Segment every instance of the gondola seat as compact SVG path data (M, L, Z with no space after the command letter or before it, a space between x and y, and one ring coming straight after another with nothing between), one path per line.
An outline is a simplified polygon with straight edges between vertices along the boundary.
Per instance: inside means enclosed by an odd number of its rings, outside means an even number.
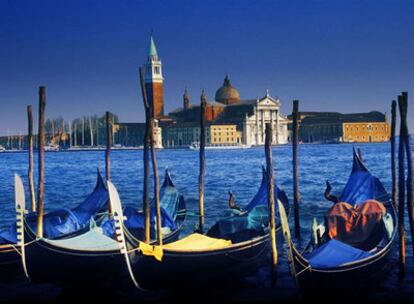
M309 254L305 256L308 260L312 268L319 269L330 269L335 268L349 262L355 261L371 256L371 253L358 249L339 241L334 239L327 242L318 248L314 250Z

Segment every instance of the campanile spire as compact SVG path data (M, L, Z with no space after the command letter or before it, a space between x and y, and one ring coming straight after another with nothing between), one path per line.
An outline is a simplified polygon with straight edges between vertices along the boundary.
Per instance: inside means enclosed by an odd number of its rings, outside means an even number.
M162 64L158 54L153 35L151 35L150 40L150 45L148 57L147 61L144 65L145 71L145 83L148 99L153 110L154 118L158 118L164 114L163 87Z

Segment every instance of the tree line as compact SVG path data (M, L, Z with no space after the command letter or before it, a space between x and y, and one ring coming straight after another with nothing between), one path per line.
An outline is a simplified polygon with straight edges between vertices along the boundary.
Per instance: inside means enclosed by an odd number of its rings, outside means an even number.
M106 118L104 113L102 116L95 115L84 116L71 120L65 120L62 116L55 118L48 118L45 122L45 131L46 143L49 145L59 145L60 147L85 146L89 146L93 147L105 145L106 139L106 134L105 130L106 126ZM17 134L19 135L9 135L0 137L0 144L7 149L26 149L28 145L27 139L27 135ZM114 124L118 123L118 115L111 113L112 121ZM34 143L36 148L37 142L37 135L36 133Z

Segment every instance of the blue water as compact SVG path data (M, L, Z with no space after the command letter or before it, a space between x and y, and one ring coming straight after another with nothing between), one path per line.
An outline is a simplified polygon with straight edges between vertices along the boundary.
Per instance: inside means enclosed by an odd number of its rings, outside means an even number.
M207 226L212 225L227 207L228 191L232 190L236 197L236 203L242 206L248 203L260 185L261 177L261 166L265 161L264 148L255 148L246 150L206 151L205 204L205 221ZM332 205L323 199L326 179L332 182L333 193L339 195L351 171L352 159L352 145L301 145L299 149L299 170L301 201L300 212L303 241L304 247L310 235L311 220L315 217L322 222L324 212ZM76 152L46 153L45 209L50 210L63 207L75 207L93 189L96 179L96 168L105 173L103 150L95 152ZM196 213L198 208L198 152L190 150L165 150L156 151L162 179L164 169L168 166L177 187L185 197L189 211ZM142 207L143 172L142 159L142 151L112 151L111 156L111 178L118 190L123 204ZM235 292L224 294L224 298L240 300L245 299L284 299L297 298L297 291L288 270L284 247L279 249L280 256L277 285L271 286L267 269L261 269L257 275L247 279L244 286ZM0 228L7 227L14 219L13 174L17 173L22 176L27 189L27 153L1 153L0 158ZM401 278L397 265L398 247L393 248L395 253L390 265L391 271L379 287L367 296L371 299L387 299L414 298L414 272L411 239L408 234L407 247L407 264L405 277ZM364 161L372 173L381 179L386 189L391 189L390 150L389 143L358 145L362 150ZM273 148L273 155L275 162L275 178L278 185L287 193L292 201L292 153L290 146L278 146ZM188 216L186 222L186 226L183 235L191 233L198 222L197 216ZM222 290L219 297L223 298Z

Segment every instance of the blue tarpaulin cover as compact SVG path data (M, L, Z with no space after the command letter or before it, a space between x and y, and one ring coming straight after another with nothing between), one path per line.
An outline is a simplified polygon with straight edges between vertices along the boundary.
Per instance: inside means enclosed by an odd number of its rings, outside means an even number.
M208 235L216 237L222 237L224 238L229 235L246 230L250 230L261 231L264 227L268 225L268 205L267 180L265 170L263 169L262 179L261 184L256 194L250 202L243 209L243 214L236 214L232 213L219 220L213 225L208 233ZM284 205L287 209L289 204L288 199L284 191L281 191L275 184L274 191L274 196L278 198Z
M353 157L353 165L351 174L345 187L339 199L343 202L346 202L352 205L362 203L368 200L373 199L377 200L381 202L388 200L388 195L382 184L379 179L372 175L363 164L358 156L354 150Z
M168 170L167 170L163 186L160 190L161 224L163 228L167 227L171 230L176 230L177 228L175 220L176 220L178 208L180 200L180 195L178 191L175 187L170 177ZM125 207L123 213L126 218L123 225L128 229L145 229L145 218L143 212L138 212L136 208L130 207ZM105 235L110 237L114 237L114 227L112 221L108 219L103 222L101 226ZM151 203L150 221L151 227L155 227L156 221L156 208L154 200Z
M80 205L72 209L64 208L50 212L44 215L43 223L44 237L51 239L57 238L67 234L72 233L86 226L91 218L99 212L102 212L106 210L108 202L108 192L98 171L98 179L94 190ZM16 223L14 223L8 230L0 232L0 244L13 244L17 243L16 232ZM26 216L26 221L33 231L37 231L37 214L33 213Z
M308 260L312 268L319 269L328 269L337 267L345 263L355 261L371 256L371 253L358 249L346 244L336 240L331 240L321 246L310 253L309 255L305 256Z

